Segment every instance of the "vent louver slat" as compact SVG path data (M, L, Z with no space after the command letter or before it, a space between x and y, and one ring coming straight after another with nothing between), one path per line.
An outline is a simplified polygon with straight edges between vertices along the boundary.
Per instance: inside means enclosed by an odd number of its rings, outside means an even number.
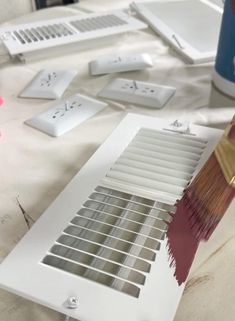
M103 243L102 247L99 243L94 243L89 240L89 242L81 239L77 239L66 235L64 235L59 238L57 242L69 248L79 250L79 249L84 252L91 254L95 254L99 252L99 256L102 258L108 259L114 262L121 263L129 267L133 267L136 271L137 270L144 272L150 272L150 263L144 260L132 255L129 253L122 252L115 249L115 250L105 246ZM125 262L125 258L128 256L129 260ZM124 249L124 247L121 248Z
M168 157L170 158L172 155L182 159L182 160L187 159L193 160L195 161L194 165L200 158L200 154L198 152L198 154L187 152L181 149L176 147L176 146L173 148L164 147L157 144L152 144L151 141L148 140L148 142L138 139L138 136L135 140L134 138L132 145L138 147L139 147L145 150L148 150L161 153L166 155L170 155Z
M126 216L121 218L124 220L128 220L127 221L140 223L144 225L146 225L146 219L148 216L148 221L150 222L150 226L152 226L161 230L165 230L166 228L166 224L158 217L154 217L150 216L151 212L149 210L149 215L138 212L126 210L125 215ZM113 214L108 213L102 210L103 211L97 211L93 212L89 210L84 209L78 212L79 215L84 215L83 213L85 212L85 216L89 217L93 214L95 219L101 220L103 221L104 220L106 215L109 216L113 217L120 218L120 216ZM99 199L103 200L104 195L97 194L96 199ZM165 218L167 220L168 216L167 214ZM93 195L92 193L91 197L91 199ZM114 198L109 198L109 200Z
M88 230L77 229L75 232L69 228L64 231L64 235L60 237L57 241L58 243L69 242L76 242L73 240L79 240L81 247L82 245L82 240L86 240L90 242L92 246L98 244L104 246L113 250L114 249L121 252L130 254L131 255L136 256L144 260L154 261L155 257L154 250L159 250L160 246L160 241L151 248L147 248L145 243L140 244L134 243L134 239L130 238L126 240L118 238L114 236L110 236L105 234ZM72 235L70 231L74 232Z
M139 296L140 290L138 287L128 282L123 281L118 279L114 277L96 270L82 266L66 260L53 256L49 255L44 258L43 263L48 265L62 270L88 279L110 287L114 289L118 290L124 293L137 297Z
M178 144L184 145L186 146L197 147L200 149L204 149L207 143L207 141L199 138L198 137L184 136L175 135L166 131L160 131L147 128L142 128L139 130L139 134L147 137L156 138L161 138L165 141L174 142Z
M130 269L119 264L114 263L106 259L98 258L99 254L99 251L96 256L95 256L76 250L69 249L63 246L55 245L50 251L51 253L63 258L66 258L73 261L83 265L91 268L91 267L104 272L112 274L115 276L126 279L124 275L128 274L128 280L134 283L140 284L144 284L145 280L145 276L141 273ZM122 269L122 273L118 272Z
M137 196L134 196L130 194L118 191L119 190L114 190L101 186L99 186L94 190L105 195L111 195L118 198L126 200L130 200L133 204L145 205L145 206L141 211L142 214L148 214L150 209L155 210L153 209L159 210L157 215L159 215L159 211L165 212L165 215L167 215L166 211L167 212L175 212L176 208L174 206L149 199Z

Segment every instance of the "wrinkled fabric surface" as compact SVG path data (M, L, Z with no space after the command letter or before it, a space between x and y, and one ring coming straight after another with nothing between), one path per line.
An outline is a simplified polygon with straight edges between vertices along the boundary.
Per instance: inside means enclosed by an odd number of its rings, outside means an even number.
M10 252L27 231L27 228L17 198L25 211L35 221L63 189L103 142L128 112L163 118L185 120L212 127L223 128L235 113L235 101L219 93L211 84L211 75L213 68L213 63L194 65L187 64L154 33L149 29L121 35L104 46L96 46L92 49L25 64L7 62L5 57L1 52L0 59L0 94L5 100L5 105L0 108L0 129L2 134L0 145L0 262ZM113 102L99 114L59 138L52 138L23 124L25 120L55 104L55 101L17 98L19 94L40 69L47 68L75 68L79 73L64 94L65 98L78 92L94 97L115 75L106 75L92 78L88 71L88 62L103 55L121 53L145 52L150 54L154 62L154 68L138 72L122 73L121 77L176 87L176 93L163 109L155 110L117 102ZM201 246L194 263L190 277L174 321L221 321L226 314L226 321L234 321L235 307L231 298L235 297L235 285L233 279L235 260L234 256L235 236L234 230L235 218L234 214L235 206L233 203L217 230L208 243ZM60 314L0 289L0 321L57 321L65 319ZM9 23L27 22L84 13L85 12L127 7L130 1L84 0L80 4L43 10L29 14Z

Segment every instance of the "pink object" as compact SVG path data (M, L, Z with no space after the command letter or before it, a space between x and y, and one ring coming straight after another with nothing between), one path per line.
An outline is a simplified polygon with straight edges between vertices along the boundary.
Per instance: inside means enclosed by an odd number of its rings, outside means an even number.
M4 103L4 101L3 97L0 96L0 105L1 107Z

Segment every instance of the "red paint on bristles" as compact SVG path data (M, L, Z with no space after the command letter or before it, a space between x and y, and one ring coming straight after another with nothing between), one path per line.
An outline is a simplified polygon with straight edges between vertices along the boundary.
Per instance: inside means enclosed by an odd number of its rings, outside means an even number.
M227 183L214 153L213 153L204 166L184 193L185 203L187 206L188 212L191 222L192 231L199 240L208 240L225 213L235 195L235 189Z
M185 191L183 197L176 203L176 211L169 225L167 232L168 241L167 245L170 258L170 266L175 269L174 275L179 285L186 281L190 269L200 241L204 240L208 240L225 213L235 195L235 190L233 182L231 185L226 180L220 164L217 159L215 152L213 152L209 159ZM230 129L225 137L227 146L228 140L232 150L229 161L225 164L229 166L229 172L234 179L235 175L234 170L235 159L233 160L235 148L235 118L234 118ZM231 149L227 149L230 155Z
M200 171L189 186L184 192L183 200L182 201L187 208L187 214L190 219L192 231L199 241L204 240L208 240L228 208L235 195L234 183L231 183L235 176L234 168L235 160L233 160L235 153L235 116L234 119L226 130L224 135L214 151ZM217 151L222 151L223 163L220 163L217 158ZM225 172L229 172L229 178L230 182L225 177ZM226 149L222 147L226 145Z

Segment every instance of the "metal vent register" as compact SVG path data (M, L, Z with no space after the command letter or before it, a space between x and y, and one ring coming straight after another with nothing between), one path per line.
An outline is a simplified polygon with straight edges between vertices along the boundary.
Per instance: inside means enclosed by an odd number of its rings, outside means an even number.
M155 260L156 252L160 247L160 242L164 237L165 232L167 225L163 220L170 221L170 216L167 211L174 211L174 207L147 199L105 188L99 186L94 193L90 195L89 199L79 211L64 231L50 251L48 255L43 259L43 263L103 284L120 291L138 297L140 289L139 286L145 284L146 273L150 272L151 262Z
M120 11L90 14L85 14L77 16L65 17L58 19L53 19L44 21L18 25L8 27L0 28L0 39L11 56L20 56L29 57L30 53L37 51L50 48L56 47L56 49L50 53L58 54L58 47L66 46L65 50L68 49L68 45L76 45L79 50L81 49L83 44L87 41L94 46L98 44L104 38L109 36L112 37L117 34L130 31L147 28L147 25L140 21ZM99 41L95 45L95 40ZM48 49L47 51L47 58L48 56Z
M159 320L172 321L179 299L182 294L184 286L179 287L173 276L173 270L169 265L165 234L175 211L174 202L180 198L184 189L209 156L221 134L219 130L193 126L190 133L181 133L165 130L169 124L156 118L134 115L128 115L77 175L13 251L0 266L0 284L4 288L78 319L90 321L118 321L122 320L135 321L154 321ZM79 304L77 309L67 309L65 303L69 296L77 296Z
M46 24L42 26L35 26L35 28L20 28L12 32L11 35L16 37L20 44L24 44L58 38L70 36L76 34L78 30L78 32L86 32L95 30L104 29L108 27L112 27L119 26L127 24L127 22L119 18L114 15L102 15L104 16L94 17L71 21L70 24L60 23L50 24Z

